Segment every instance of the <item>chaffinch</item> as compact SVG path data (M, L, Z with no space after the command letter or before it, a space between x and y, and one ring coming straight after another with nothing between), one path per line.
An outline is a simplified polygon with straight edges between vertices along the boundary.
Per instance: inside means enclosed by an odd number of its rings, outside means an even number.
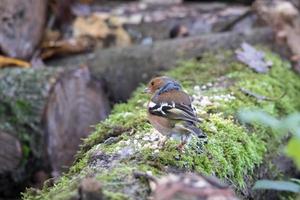
M165 76L161 77L157 77L152 79L148 84L145 92L152 94L152 96L148 104L148 118L150 122L157 130L168 138L173 134L179 134L181 137L181 142L178 147L181 151L185 144L190 134L194 134L199 137L203 138L207 136L195 125L200 122L196 115L195 111L192 106L192 101L189 95L185 93L182 89L181 85L177 81Z

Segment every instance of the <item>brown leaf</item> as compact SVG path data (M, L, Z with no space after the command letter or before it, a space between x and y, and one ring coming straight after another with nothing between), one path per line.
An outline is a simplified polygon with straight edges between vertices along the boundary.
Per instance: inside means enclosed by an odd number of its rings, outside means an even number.
M112 34L115 35L116 40L115 41L115 46L120 47L125 47L130 45L131 43L131 39L127 32L122 28L120 27L113 30L112 29Z
M254 47L247 43L242 43L241 48L243 49L241 50L236 50L236 55L238 60L245 64L250 68L259 73L264 73L268 72L269 68L272 64L270 61L265 60L265 56L264 52L256 50Z
M85 52L90 50L93 49L95 43L93 38L89 37L82 36L80 37L74 38L56 41L49 41L48 43L44 43L42 47L43 49L41 56L42 59L46 59L54 56L57 55L61 56L71 54Z
M58 31L56 31L48 29L47 30L46 29L43 37L42 46L50 42L57 41L61 38L61 33Z
M88 17L77 17L74 22L73 27L73 33L74 37L87 36L89 36L95 38L106 38L110 31L109 28L102 17L95 14L94 14Z
M19 59L13 58L2 56L0 56L0 68L13 66L17 66L23 68L28 68L30 67L30 63L27 62Z

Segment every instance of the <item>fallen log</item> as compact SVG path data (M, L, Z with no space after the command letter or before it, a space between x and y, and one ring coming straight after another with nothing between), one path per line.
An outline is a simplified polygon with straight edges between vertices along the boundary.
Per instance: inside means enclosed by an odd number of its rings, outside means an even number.
M109 112L109 102L103 89L101 81L92 78L87 68L79 68L70 70L59 68L44 68L40 69L5 69L0 71L0 160L1 164L0 171L1 182L0 193L6 196L13 196L18 193L13 189L18 187L18 191L30 184L38 185L38 183L29 183L33 176L40 170L46 170L49 168L53 176L60 174L68 166L72 164L74 155L77 151L82 138L87 137L92 129L90 126L106 118Z
M87 54L61 58L49 61L48 65L59 66L72 66L82 64L89 66L93 75L100 78L103 78L107 83L112 100L116 102L121 101L126 101L129 97L132 91L142 82L144 82L154 75L159 71L170 69L175 67L179 60L194 58L199 58L205 52L209 50L212 51L222 49L229 49L236 48L244 41L253 44L270 44L272 40L270 29L256 29L246 32L229 32L205 35L197 36L188 38L173 40L169 40L157 42L152 45L139 45L123 48L114 48L105 50L101 49L98 49L91 53Z
M215 176L232 187L241 199L278 199L278 197L266 195L265 191L258 193L252 190L253 184L256 180L265 178L274 180L282 178L283 172L288 180L286 173L295 172L292 165L286 165L282 168L283 159L279 158L280 162L272 162L282 151L281 146L284 140L276 133L269 128L258 125L246 126L236 118L236 113L240 108L249 107L259 108L279 117L294 112L300 108L299 97L300 77L290 69L290 63L283 61L280 57L269 52L266 58L274 64L267 73L261 74L251 71L247 66L240 63L232 56L233 52L228 52L215 54L205 54L200 61L188 61L177 68L164 73L183 83L183 87L193 97L198 116L204 119L198 126L208 135L206 141L193 137L186 146L183 152L179 152L176 147L181 141L168 139L164 147L160 147L162 136L147 122L146 105L150 97L142 93L144 86L139 87L127 103L117 104L108 119L98 124L97 129L84 143L83 147L78 155L78 161L71 167L69 172L62 177L51 187L45 186L43 190L34 193L30 192L25 194L24 200L41 199L62 199L69 200L80 199L80 190L82 181L87 178L92 177L98 181L102 192L101 199L157 199L166 195L175 193L180 190L179 195L164 199L191 199L193 187L187 187L186 192L191 195L187 198L181 197L184 193L182 185L167 184L166 179L161 179L167 186L160 185L151 197L152 184L147 184L147 177L163 177L169 173L178 174L185 172L191 172ZM283 98L272 101L259 100L242 92L240 87L245 87L252 92L272 98L281 96L285 90L286 94ZM181 180L185 183L189 182L187 178L181 179L173 176L171 180L176 182ZM203 184L198 184L197 192L201 193L205 192ZM136 174L146 174L145 178L137 178ZM273 190L271 195L277 194ZM164 191L158 190L164 188Z
M249 15L250 6L230 6L229 4L217 2L198 2L196 5L195 3L189 4L175 4L160 6L160 11L152 14L148 12L159 5L151 4L144 10L138 11L133 15L140 16L140 20L146 19L142 22L138 20L134 22L134 17L121 15L123 19L126 18L124 25L126 30L132 37L134 41L141 43L146 38L156 41L170 38L170 31L178 25L180 25L186 28L188 33L192 36L201 35L214 32L218 32L231 31L248 13ZM180 17L173 15L175 9L179 11ZM247 28L251 28L252 26L250 22ZM236 12L230 12L230 10L234 10ZM214 18L214 21L209 19ZM255 22L253 18L252 22Z
M268 43L271 39L269 35L269 30L261 29L245 33L233 32L194 37L183 39L162 41L149 46L140 45L118 49L97 50L93 53L63 58L49 63L65 67L34 69L7 69L0 71L0 101L3 108L0 112L4 113L0 125L0 131L9 133L20 139L21 145L27 156L23 155L22 159L29 162L22 166L23 171L22 179L15 182L20 183L26 182L32 173L40 169L50 168L53 176L57 176L71 163L80 143L80 138L86 137L90 130L90 126L105 118L109 110L109 105L100 80L104 79L105 84L113 101L125 101L137 86L162 70L166 70L175 67L177 62L182 59L200 58L204 52L210 50L229 49L238 46L243 40L253 44ZM83 64L89 66L91 73L86 68L74 69L74 67ZM9 176L15 177L14 171ZM2 128L2 124L9 124ZM28 168L29 164L33 166Z

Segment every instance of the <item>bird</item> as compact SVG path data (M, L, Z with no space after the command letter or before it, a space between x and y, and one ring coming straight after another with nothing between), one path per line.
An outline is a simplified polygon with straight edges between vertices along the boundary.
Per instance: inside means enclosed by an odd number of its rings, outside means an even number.
M145 89L144 92L149 93L151 96L147 106L148 114L148 120L157 131L164 135L168 138L174 134L180 135L181 141L177 148L182 151L190 135L193 134L200 138L206 138L206 135L196 126L200 121L197 117L195 109L192 106L192 99L187 93L183 91L182 86L175 80L169 77L165 76L160 76L154 78L150 80Z

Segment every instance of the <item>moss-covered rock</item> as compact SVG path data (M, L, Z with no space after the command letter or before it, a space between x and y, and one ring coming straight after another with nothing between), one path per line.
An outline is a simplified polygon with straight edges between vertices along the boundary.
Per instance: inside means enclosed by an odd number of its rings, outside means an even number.
M258 125L249 127L241 125L235 117L236 111L242 107L254 107L261 108L274 115L279 116L294 112L300 109L300 77L290 70L290 64L284 61L276 55L268 53L266 57L274 63L268 74L257 74L235 60L231 52L223 52L215 55L210 54L204 55L200 61L182 61L177 68L165 74L179 80L187 92L193 96L199 117L203 118L203 122L199 126L208 136L207 142L193 137L183 153L179 153L175 148L179 141L175 139L168 140L164 148L159 148L159 141L162 137L146 120L146 104L148 96L142 93L143 85L139 87L128 102L116 105L108 119L96 126L96 131L85 141L79 154L77 161L66 175L60 178L54 186L45 188L41 191L36 192L29 191L23 195L24 199L68 199L78 197L77 189L81 179L87 176L93 176L102 183L104 193L108 199L146 199L150 191L148 184L142 180L134 178L133 171L151 172L155 177L170 172L191 171L214 175L234 186L237 191L242 191L253 178L254 170L262 163L267 152L275 151L280 139L271 130ZM241 88L245 89L259 95L267 97L266 100L260 100L244 92Z

